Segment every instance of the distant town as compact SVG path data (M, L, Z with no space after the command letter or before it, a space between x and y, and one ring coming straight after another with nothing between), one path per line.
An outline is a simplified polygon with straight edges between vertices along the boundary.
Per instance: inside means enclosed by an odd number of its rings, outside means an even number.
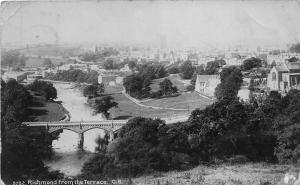
M181 73L180 69L186 61L192 65L192 69L187 76L178 75L176 80L183 83L187 91L192 89L187 87L193 85L193 90L200 94L209 98L214 98L214 90L220 82L220 78L219 73L225 68L229 66L240 66L243 72L243 83L239 97L248 101L250 92L259 93L276 90L283 94L294 88L299 89L300 77L300 66L299 62L300 54L288 49L284 50L280 49L266 49L258 47L255 51L239 47L227 49L226 51L213 50L204 52L195 49L187 50L179 50L165 49L162 44L162 48L122 47L99 46L94 44L85 45L83 46L58 46L52 45L28 46L19 50L13 50L26 59L24 64L10 64L1 68L2 80L7 80L11 78L15 79L19 82L30 83L37 79L47 79L48 74L55 74L62 71L75 70L80 70L84 72L95 71L98 75L98 83L102 83L108 86L122 85L124 77L137 72L136 65L148 64L161 65L165 67L169 74L174 75ZM6 49L4 49L2 55L5 55ZM195 81L191 83L191 79Z

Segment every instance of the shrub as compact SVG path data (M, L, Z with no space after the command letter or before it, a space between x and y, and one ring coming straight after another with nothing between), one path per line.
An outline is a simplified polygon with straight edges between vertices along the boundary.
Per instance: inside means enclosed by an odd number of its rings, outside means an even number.
M186 88L187 91L194 91L195 90L195 86L191 85L188 85Z

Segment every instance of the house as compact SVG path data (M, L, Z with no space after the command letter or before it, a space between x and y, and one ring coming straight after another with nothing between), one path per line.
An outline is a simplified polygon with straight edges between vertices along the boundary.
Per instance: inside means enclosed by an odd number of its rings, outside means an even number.
M203 94L209 96L213 97L214 95L215 89L220 82L220 76L218 75L197 75L197 77L195 85L195 91Z
M28 82L32 82L36 80L41 79L44 77L42 73L36 72L32 74L28 74L27 76L27 80Z
M2 79L7 82L10 79L14 79L19 82L24 81L22 80L26 79L28 72L20 71L8 71L6 72L2 75Z
M267 82L267 86L269 90L276 91L280 91L284 93L285 93L291 89L296 88L296 89L300 89L300 62L291 62L285 61L282 65L278 66L274 66L271 70L268 76Z

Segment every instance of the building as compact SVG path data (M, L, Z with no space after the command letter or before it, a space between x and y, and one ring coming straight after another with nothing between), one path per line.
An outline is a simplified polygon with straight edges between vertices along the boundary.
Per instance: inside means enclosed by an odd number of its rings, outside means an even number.
M268 76L267 82L267 86L269 90L278 91L285 93L291 89L296 88L296 89L300 89L300 62L295 62L291 63L286 61L281 65L279 66L274 66L271 70Z
M125 64L125 66L119 70L122 72L130 72L132 70L130 69L128 64Z
M112 86L116 85L116 82L118 75L106 74L100 74L98 77L98 83L101 84L101 83L105 85L106 86Z
M41 79L44 77L42 73L36 72L33 74L28 74L27 76L27 80L28 82L32 82L36 80Z
M26 79L28 72L20 71L9 71L5 72L2 76L2 79L6 82L10 79L14 79L19 82L24 81L22 80Z
M217 85L221 83L219 75L197 75L197 77L195 85L195 91L205 95L213 97L215 92L215 87L216 89Z

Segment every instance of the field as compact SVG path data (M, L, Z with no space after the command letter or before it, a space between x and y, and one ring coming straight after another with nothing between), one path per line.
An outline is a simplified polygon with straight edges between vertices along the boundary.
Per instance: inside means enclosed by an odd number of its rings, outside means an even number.
M294 172L300 169L287 165L276 165L260 163L247 163L249 164L233 165L229 164L225 164L214 166L203 166L201 165L193 169L185 171L177 172L176 171L163 173L158 173L154 175L143 176L132 180L135 184L146 185L154 185L158 184L163 185L225 185L271 185L284 184L283 179L286 173L290 171Z
M159 89L159 83L162 81L167 78L170 79L173 84L173 85L177 87L180 94L179 96L152 100L143 102L144 105L161 107L179 109L187 109L189 112L197 108L203 108L212 103L212 100L207 99L200 96L195 92L186 92L186 89L187 83L183 83L184 80L180 80L182 79L177 75L171 75L169 76L164 78L158 79L153 80L151 86L152 91L158 91Z
M190 111L191 111L197 108L204 108L208 105L212 103L212 101L206 98L204 98L200 96L195 92L188 92L178 95L180 96L166 98L150 100L150 101L143 102L144 105L155 106L169 108L182 109L186 109Z
M54 102L46 102L43 96L33 96L33 104L29 107L28 112L29 110L29 115L32 115L31 118L32 121L58 121L64 118L65 116L63 107L59 104Z

